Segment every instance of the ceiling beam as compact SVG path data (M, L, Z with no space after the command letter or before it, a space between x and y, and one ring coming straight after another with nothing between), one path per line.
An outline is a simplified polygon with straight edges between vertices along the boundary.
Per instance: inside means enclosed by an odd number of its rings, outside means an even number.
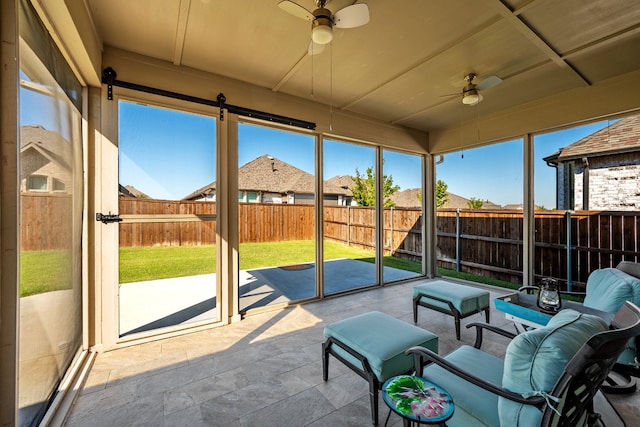
M272 87L272 91L278 92L282 86L288 82L288 81L309 59L310 55L305 51L304 55L297 61L276 85Z
M182 57L184 49L184 45L191 0L180 0L179 12L176 27L173 61L173 65L181 65Z
M505 5L502 0L486 0L487 5L491 7L498 13L519 32L528 39L539 49L561 68L570 70L576 76L584 83L590 86L592 83L558 53L538 34L527 24L520 18L521 12L515 12ZM529 2L525 7L531 6Z

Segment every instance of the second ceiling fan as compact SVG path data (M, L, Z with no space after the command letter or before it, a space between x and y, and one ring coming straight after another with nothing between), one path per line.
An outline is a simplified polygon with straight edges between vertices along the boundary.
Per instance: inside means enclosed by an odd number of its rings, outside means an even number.
M502 83L502 79L494 75L486 78L477 84L473 82L477 76L475 73L470 73L464 77L467 84L462 91L462 103L466 105L473 106L479 104L483 99L483 95L478 91L483 91ZM459 94L451 94L443 96L459 96Z

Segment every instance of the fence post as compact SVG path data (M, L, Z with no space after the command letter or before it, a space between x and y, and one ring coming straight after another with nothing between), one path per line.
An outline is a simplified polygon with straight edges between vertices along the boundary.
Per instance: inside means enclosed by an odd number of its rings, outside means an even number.
M347 206L347 246L350 246L350 233L351 229L350 222L350 206Z
M393 237L394 233L394 210L393 206L391 207L390 208L390 216L391 214L390 223L390 255L392 255L393 257L394 251Z
M566 210L565 214L566 228L566 251L567 273L567 291L570 292L572 291L572 248L571 221L571 212Z
M461 255L460 240L460 208L457 208L456 211L456 272L460 272L461 261L460 259Z

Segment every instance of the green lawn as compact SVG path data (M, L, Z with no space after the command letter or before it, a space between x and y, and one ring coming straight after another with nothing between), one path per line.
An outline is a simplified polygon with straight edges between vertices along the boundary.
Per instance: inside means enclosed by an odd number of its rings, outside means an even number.
M51 250L47 251L24 251L20 252L20 296L23 297L40 293L64 289L70 289L72 285L72 271L70 259L71 257L70 251L66 250Z
M215 244L204 246L187 246L129 247L120 249L120 283L125 283L166 278L215 273L216 253ZM68 251L29 251L21 253L21 297L53 290L69 288L71 283L68 258ZM283 266L315 262L315 242L311 240L261 243L248 243L240 245L240 269L245 270L273 266ZM328 241L324 243L326 260L344 258L357 259L371 263L375 263L375 253L369 251L347 246L339 243ZM467 273L463 273L438 268L439 274L446 277L458 278L517 290L519 285ZM420 263L389 256L384 256L384 265L417 273L422 272Z
M120 249L120 283L125 283L165 278L214 273L216 260L216 248L213 244L204 246L164 247L132 247ZM315 262L315 242L311 240L260 243L245 243L240 245L240 269L245 270L263 267L292 265ZM373 256L372 252L363 250L332 242L325 242L325 259L348 258L369 258Z

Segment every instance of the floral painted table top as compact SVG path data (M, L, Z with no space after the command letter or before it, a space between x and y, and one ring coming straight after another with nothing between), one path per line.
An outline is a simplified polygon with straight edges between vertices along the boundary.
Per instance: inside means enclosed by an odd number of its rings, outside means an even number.
M383 386L383 399L389 407L401 416L412 421L416 421L421 423L432 424L442 423L447 420L453 415L454 409L454 404L449 394L441 387L433 383L422 377L404 375L400 375L387 380Z

